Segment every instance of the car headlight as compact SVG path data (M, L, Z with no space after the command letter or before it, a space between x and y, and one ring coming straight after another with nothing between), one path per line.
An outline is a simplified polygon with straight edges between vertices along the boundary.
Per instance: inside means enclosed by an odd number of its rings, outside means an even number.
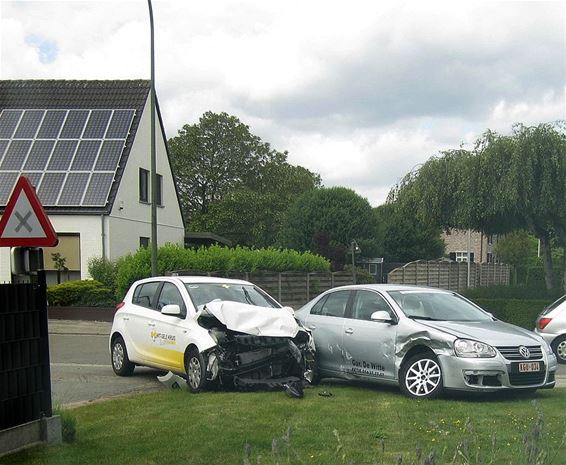
M491 358L496 356L496 352L494 348L487 344L478 341L463 339L457 339L454 343L454 349L457 356L465 358Z

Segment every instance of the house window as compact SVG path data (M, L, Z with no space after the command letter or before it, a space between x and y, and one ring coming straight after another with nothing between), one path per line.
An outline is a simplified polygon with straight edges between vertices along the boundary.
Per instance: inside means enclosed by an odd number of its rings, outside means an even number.
M145 203L150 203L151 201L149 193L150 193L150 172L140 167L139 172L139 201ZM156 174L157 180L156 204L159 206L163 206L162 190L163 182L163 178L161 174Z
M149 171L141 168L139 170L139 201L147 203L149 202Z
M468 256L468 252L466 251L456 251L454 254L454 260L457 262L467 262ZM474 254L473 251L470 255L471 262L474 262Z
M156 204L159 206L163 206L162 197L163 178L161 174L157 174L157 193Z
M150 240L149 237L140 237L139 240L139 244L140 248L148 248Z

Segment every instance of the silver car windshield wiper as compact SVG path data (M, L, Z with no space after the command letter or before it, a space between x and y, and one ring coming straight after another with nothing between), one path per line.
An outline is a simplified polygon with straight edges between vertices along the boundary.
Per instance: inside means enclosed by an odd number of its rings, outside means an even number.
M431 321L445 321L443 320L426 316L421 316L411 315L407 318L414 319L424 320Z

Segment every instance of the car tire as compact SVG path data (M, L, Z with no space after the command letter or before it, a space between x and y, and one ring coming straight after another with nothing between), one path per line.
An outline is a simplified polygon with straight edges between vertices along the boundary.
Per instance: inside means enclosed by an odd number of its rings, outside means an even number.
M206 363L203 356L196 348L192 348L187 353L185 359L185 366L187 378L187 384L190 391L194 393L198 393L205 389L207 385L206 374Z
M111 362L114 373L119 376L129 376L133 373L135 366L129 359L125 343L121 336L117 336L113 341L111 347Z
M443 392L443 379L441 366L436 356L429 352L415 355L408 359L403 365L400 372L400 388L403 394L411 398L426 399L430 399L438 397Z
M562 335L555 340L552 344L552 349L555 354L557 358L558 363L562 364L566 364L566 335Z

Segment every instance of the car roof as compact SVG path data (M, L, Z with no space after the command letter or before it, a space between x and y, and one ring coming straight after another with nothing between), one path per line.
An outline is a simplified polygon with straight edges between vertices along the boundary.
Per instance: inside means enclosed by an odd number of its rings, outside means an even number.
M249 281L233 279L205 276L157 276L153 277L147 278L137 281L137 283L147 282L159 280L176 280L180 281L185 284L197 284L201 283L224 284L232 284L253 285Z
M347 289L355 290L358 289L371 289L379 291L410 291L433 292L444 292L448 293L453 292L445 289L437 288L411 285L397 284L358 284L356 285L349 285L331 289L331 290L342 289L346 290Z

